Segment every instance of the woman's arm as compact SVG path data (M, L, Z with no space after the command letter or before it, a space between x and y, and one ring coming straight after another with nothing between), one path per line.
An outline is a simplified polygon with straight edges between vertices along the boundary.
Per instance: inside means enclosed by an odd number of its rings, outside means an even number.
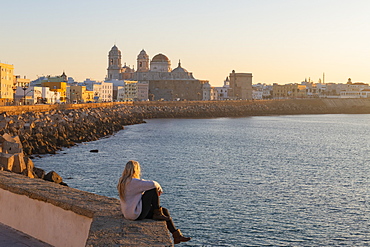
M132 179L132 183L133 182L137 185L135 187L139 188L141 192L143 192L151 189L156 188L159 195L163 193L163 191L159 183L155 181L140 179Z

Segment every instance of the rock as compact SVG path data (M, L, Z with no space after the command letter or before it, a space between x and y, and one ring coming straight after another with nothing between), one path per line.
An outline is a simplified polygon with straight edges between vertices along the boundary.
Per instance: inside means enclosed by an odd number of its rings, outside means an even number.
M24 175L29 176L27 177L33 178L37 177L34 172L34 164L32 160L28 157L25 157L24 159L26 166L26 168L24 172L23 170Z
M63 183L62 177L54 171L51 171L45 175L44 180L57 183L60 184L62 181Z
M33 173L35 174L37 178L44 179L45 175L45 171L44 170L40 168L34 167L33 169Z
M1 120L0 123L0 129L6 129L8 125L6 120Z
M12 169L13 172L17 173L21 173L26 169L26 165L24 159L24 154L22 153L16 153L18 154L14 154L14 163Z
M16 142L4 141L2 144L2 152L11 154L22 153L23 153L22 146L21 144Z
M3 143L5 141L11 142L15 142L15 141L11 135L7 133L6 133L1 136L0 137L0 142Z
M68 186L66 183L62 182L58 184L60 184L61 185L69 187Z
M10 172L13 168L14 162L14 155L10 154L2 153L0 153L0 166L4 168L6 170L10 170Z

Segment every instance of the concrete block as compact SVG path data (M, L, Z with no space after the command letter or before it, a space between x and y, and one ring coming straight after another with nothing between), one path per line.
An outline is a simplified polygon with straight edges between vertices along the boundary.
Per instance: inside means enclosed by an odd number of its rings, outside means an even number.
M6 129L7 125L7 121L5 120L1 120L0 123L0 129Z
M16 173L22 173L26 168L26 164L24 160L24 154L22 153L17 153L19 154L14 154L14 162L13 166L12 171Z
M25 175L31 178L35 178L36 176L34 172L34 164L32 160L28 157L24 157L24 161L26 165L26 170L22 172L26 173L25 174Z
M6 133L1 136L0 137L0 141L1 143L5 141L12 142L14 142L14 140L12 136L10 134Z
M14 140L14 142L4 141L2 144L2 152L10 154L22 153L23 151L22 146L21 144L16 142L18 140Z
M54 182L59 184L59 183L63 182L62 177L54 171L51 171L45 175L44 180L51 181L49 182Z
M11 170L10 171L13 169L14 161L14 156L15 155L11 154L0 153L0 166L7 170Z

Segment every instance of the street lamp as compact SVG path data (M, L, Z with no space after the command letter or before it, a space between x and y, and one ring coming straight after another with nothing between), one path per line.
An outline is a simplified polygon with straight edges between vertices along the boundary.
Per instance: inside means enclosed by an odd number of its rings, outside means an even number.
M28 94L34 91L35 90L31 90L27 92L24 97L24 105L25 103L25 99Z
M24 92L24 106L26 103L26 90L28 89L28 85L26 84L25 83L22 87L22 88Z
M15 101L16 97L16 93L17 87L15 83L12 88L13 92L13 104L16 105L16 99Z

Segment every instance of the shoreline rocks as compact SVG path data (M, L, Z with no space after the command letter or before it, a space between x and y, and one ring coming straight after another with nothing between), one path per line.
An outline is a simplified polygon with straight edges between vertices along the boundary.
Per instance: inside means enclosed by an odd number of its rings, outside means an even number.
M23 150L26 155L49 154L54 154L60 149L73 146L79 143L93 141L111 135L120 130L124 129L125 125L144 123L143 119L158 118L203 118L226 117L236 117L278 115L311 114L365 113L370 113L370 99L300 99L298 100L277 100L255 101L234 101L200 102L136 102L132 105L119 104L93 108L84 107L75 109L55 109L44 112L27 112L17 115L10 115L6 112L0 113L0 135L7 134L14 136L19 136L20 141L23 146Z
M62 179L56 172L52 171L45 175L45 170L35 167L33 162L30 157L26 156L23 151L22 144L20 140L19 136L12 136L6 133L0 136L0 171L6 171L21 174L26 176L30 178L38 178L53 182L59 184L67 186Z
M36 154L54 154L63 147L69 147L73 146L77 143L93 141L112 134L124 128L124 125L138 124L143 122L142 117L138 118L127 109L113 107L111 108L85 108L73 110L55 110L48 112L34 112L24 113L20 115L8 115L5 113L0 114L0 134L8 133L13 136L19 136L22 143L25 154L29 155Z

